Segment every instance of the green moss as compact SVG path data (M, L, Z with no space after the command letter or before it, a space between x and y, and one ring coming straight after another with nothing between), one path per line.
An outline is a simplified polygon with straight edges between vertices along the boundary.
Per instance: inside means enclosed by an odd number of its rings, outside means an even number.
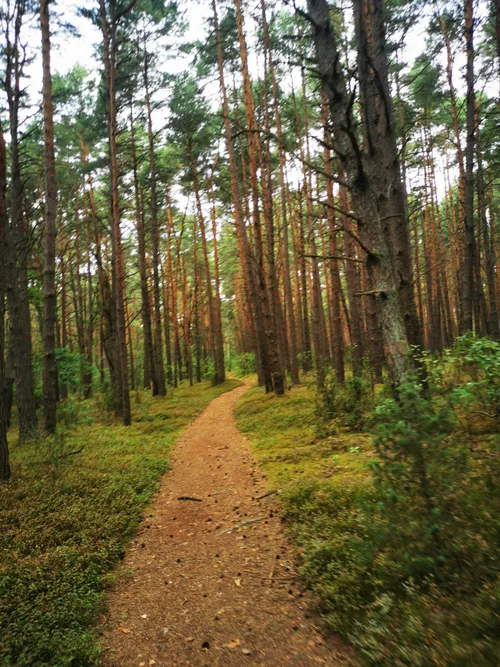
M456 469L450 464L462 461L463 444L457 435L447 439L438 457L439 484L433 484L441 503L440 525L445 536L427 553L423 548L431 539L410 496L387 487L383 494L371 470L378 461L370 435L338 429L335 435L322 438L316 427L317 401L314 390L298 386L279 399L255 387L243 395L235 411L239 427L249 437L255 455L269 479L270 488L278 488L289 534L296 543L302 562L301 571L309 587L315 592L325 625L355 645L361 662L371 665L400 665L423 666L447 665L487 667L500 664L500 590L499 586L500 510L499 502L500 440L497 435L465 441L465 450L470 452L470 467L464 467L462 484L449 479ZM429 465L430 480L437 474L434 463Z
M97 637L93 627L99 612L107 574L124 554L127 543L141 519L142 510L157 488L160 475L168 469L168 453L180 430L202 411L212 398L240 384L233 379L214 388L208 382L192 387L183 386L166 398L152 398L139 394L135 401L134 420L130 427L113 424L96 401L81 403L79 420L82 425L57 440L43 440L22 446L15 443L11 446L13 478L0 486L0 664L5 667L48 666L52 667L97 665L100 661Z
M373 457L373 450L370 436L358 433L343 433L327 438L319 439L315 433L316 416L315 395L311 388L303 387L294 388L281 399L276 400L272 394L263 394L261 389L256 387L246 392L239 402L235 412L239 428L250 437L258 461L263 465L272 485L279 487L284 495L293 495L297 487L309 483L323 482L329 487L344 486L364 488L371 480L368 464Z

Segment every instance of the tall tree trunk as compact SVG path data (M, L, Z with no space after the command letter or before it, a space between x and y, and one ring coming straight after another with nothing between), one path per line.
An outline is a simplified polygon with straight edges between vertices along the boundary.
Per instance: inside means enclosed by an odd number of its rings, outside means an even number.
M243 28L243 19L241 9L241 0L234 0L235 4L236 20L240 52L241 70L243 81L245 116L248 145L248 150L252 223L253 227L255 254L255 263L257 291L262 319L257 321L257 328L262 327L264 331L267 360L262 360L264 365L267 361L271 377L272 387L276 395L284 395L284 376L280 361L279 344L272 307L272 296L269 292L266 280L263 248L259 197L257 152L259 148L258 135L258 129L255 118L253 94L248 69L246 41Z
M216 380L220 383L225 382L224 338L223 340L223 334L221 304L221 289L217 234L215 198L213 179L214 175L212 170L210 180L209 194L211 201L211 216L214 258L215 296L214 303L215 345L217 376Z
M151 211L152 260L153 268L152 274L153 282L154 317L154 360L155 372L153 376L153 395L166 395L165 376L163 361L162 330L160 283L159 273L160 265L160 252L159 247L160 237L158 221L158 211L156 177L156 169L150 93L149 82L149 56L145 47L144 52L143 78L146 97L147 125L148 137Z
M110 18L108 22L106 7L106 0L100 0L100 9L101 27L103 38L103 51L106 105L111 180L112 246L113 307L115 311L116 333L115 357L116 377L117 413L121 415L124 425L131 425L131 415L128 376L128 363L125 324L124 289L125 270L121 239L119 193L119 179L116 141L117 137L116 80L117 73L116 66L116 11L115 0L109 0Z
M464 11L466 47L466 114L465 183L464 230L464 252L461 287L462 293L463 333L473 330L474 324L473 320L474 302L478 292L475 288L475 274L474 267L476 251L476 244L474 222L474 163L475 141L475 103L474 80L474 50L473 39L474 35L473 0L465 0Z
M7 168L6 147L2 127L0 123L0 481L4 481L10 478L11 472L9 460L9 452L7 434L9 412L5 403L7 393L4 391L5 381L5 296L6 277L5 272L6 263L7 219L6 197L7 179Z
M368 153L361 148L355 134L355 125L352 109L352 96L347 90L339 52L330 20L328 0L308 0L307 5L314 33L314 40L320 75L328 93L332 131L351 193L353 207L357 218L361 241L367 254L368 271L373 282L373 295L378 298L380 320L384 343L384 351L392 383L396 391L415 370L411 355L404 319L401 309L394 270L385 232L385 165L383 161L386 157L383 150L376 146Z
M420 325L417 315L413 284L413 275L406 194L405 185L401 175L395 129L392 98L390 94L386 40L385 36L383 0L354 0L354 10L358 57L358 66L360 86L360 99L365 131L365 150L369 153L376 149L383 161L384 167L382 175L385 179L385 196L379 198L382 220L386 230L387 242L393 261L399 299L407 333L410 344L422 346L422 339Z
M147 275L145 241L144 216L141 193L139 185L133 117L131 108L130 130L131 134L131 152L134 187L134 192L136 227L138 246L138 264L140 280L141 302L141 311L143 332L144 361L143 366L143 387L150 388L155 371L153 349L152 327L148 288L148 279Z
M66 257L67 243L65 244L62 237L62 217L59 215L59 260L60 282L61 301L60 308L60 327L61 331L60 336L61 347L66 350L68 343L67 308L66 277ZM65 381L61 381L59 384L60 397L63 399L67 398L68 394L68 386Z
M212 0L212 4L217 45L217 58L220 88L222 96L225 135L229 159L231 192L233 204L233 212L240 253L244 270L245 286L246 295L254 315L253 320L255 324L255 337L258 349L257 355L263 375L263 380L267 391L271 391L273 387L272 369L269 363L269 354L267 338L262 324L263 320L262 304L259 298L257 281L253 267L253 259L250 249L242 211L242 203L237 181L237 169L234 146L229 113L229 105L224 76L223 55L221 36L219 26L216 0Z
M339 383L343 384L345 379L344 356L344 342L342 329L341 308L340 300L342 289L339 270L337 246L337 233L335 227L335 208L332 176L331 153L331 138L328 126L328 108L326 92L323 87L323 97L322 118L324 137L324 167L326 179L328 232L328 246L330 257L328 265L332 290L332 312L333 326L332 330L333 342L332 348L333 352L336 377Z
M94 304L94 300L91 261L91 239L90 218L87 203L87 199L85 190L83 194L84 200L85 237L86 253L87 292L86 296L87 304L87 312L84 335L85 345L84 370L83 379L84 398L87 399L92 395L93 371L93 354L94 320L93 314Z
M283 285L286 309L286 328L287 326L291 378L294 385L299 383L299 370L297 353L296 325L295 321L290 276L290 264L288 235L287 188L285 174L286 157L283 142L283 138L278 96L278 89L267 20L265 0L261 0L263 35L264 46L267 52L269 65L269 72L271 79L273 105L274 109L274 116L278 146L281 216L282 231L281 235L282 243L283 277Z
M21 52L21 31L24 13L24 2L16 1L14 5L14 28L13 41L7 44L5 87L6 88L10 120L10 156L11 160L10 219L10 226L7 231L7 283L6 287L9 316L9 341L11 345L19 420L19 440L22 442L33 438L37 430L37 422L32 363L32 348L27 266L29 247L22 206L23 188L19 151L19 110L21 91L21 80L24 61Z
M195 195L197 216L201 239L203 259L205 275L206 291L208 303L209 325L209 334L211 351L214 365L214 383L219 384L224 381L224 371L220 369L219 365L220 359L217 352L216 333L218 326L216 319L216 315L212 288L211 275L208 252L205 223L200 195L197 168L192 143L190 142L189 149L189 153L191 172L191 177L193 182Z
M55 164L52 83L50 63L50 31L49 0L40 0L40 19L42 38L43 96L43 118L45 181L45 242L43 312L43 353L42 376L43 404L43 428L49 434L55 432L57 423L57 372L55 352L55 334L57 301L55 285L55 266L57 231L56 215L57 203L57 189Z
M486 268L486 279L488 290L488 303L486 325L488 335L498 340L500 337L500 330L497 306L496 284L495 277L496 261L493 247L490 236L490 223L488 221L486 210L486 198L480 134L478 129L477 134L477 178L478 212L483 240L485 266Z

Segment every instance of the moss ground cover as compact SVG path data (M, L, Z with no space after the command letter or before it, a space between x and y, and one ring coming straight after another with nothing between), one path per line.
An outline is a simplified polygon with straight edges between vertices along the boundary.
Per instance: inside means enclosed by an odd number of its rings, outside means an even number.
M53 667L97 665L100 661L95 625L102 610L103 591L114 565L120 559L141 518L142 510L158 486L159 477L168 469L169 451L181 429L200 413L213 397L238 385L238 380L231 380L214 388L207 381L194 387L182 386L165 398L151 398L144 393L138 393L134 402L134 422L129 428L114 424L97 400L70 404L61 410L62 421L76 428L65 429L63 424L58 438L11 446L13 478L0 486L0 663L3 667L48 666Z
M500 664L500 565L498 556L500 516L500 444L498 434L490 432L474 436L456 428L449 434L435 434L435 445L425 445L428 459L428 473L434 504L430 519L412 482L407 483L405 468L392 478L380 474L380 425L375 431L378 437L335 426L327 436L317 408L322 406L312 388L296 387L280 400L254 387L242 396L235 411L238 425L252 443L254 453L268 477L270 488L278 488L287 527L300 552L304 579L316 594L326 627L344 636L356 647L361 662L371 665L400 665L423 666L448 665L483 667ZM412 419L386 410L378 415L388 441L402 441L400 428L408 441ZM415 421L424 423L428 416L415 414Z

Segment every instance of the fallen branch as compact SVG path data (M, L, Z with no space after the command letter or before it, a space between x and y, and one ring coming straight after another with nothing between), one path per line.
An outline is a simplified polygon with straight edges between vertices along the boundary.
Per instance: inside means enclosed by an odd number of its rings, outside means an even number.
M298 575L292 575L288 576L274 575L274 574L267 576L262 576L251 573L246 573L245 576L255 579L267 581L283 581L283 582L287 581L300 580L302 576Z
M84 446L83 446L78 449L58 456L54 459L35 462L33 463L40 465L48 465L52 464L57 460L61 460L73 455L75 455L81 452L84 448Z
M62 454L57 457L59 459L63 459L76 454L80 453L84 448L84 446L83 446L78 449L67 453L66 454Z
M259 517L261 518L256 518L247 520L235 526L230 527L223 530L219 533L219 535L236 530L247 525L263 521L267 518L265 517Z
M196 497L186 496L181 496L176 499L182 501L187 501L202 502L202 499Z
M278 493L278 490L271 490L256 498L258 499L255 500L261 500L265 498Z

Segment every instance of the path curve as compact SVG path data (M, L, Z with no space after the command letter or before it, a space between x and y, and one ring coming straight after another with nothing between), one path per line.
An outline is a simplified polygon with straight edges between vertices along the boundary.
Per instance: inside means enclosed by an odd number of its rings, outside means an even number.
M173 450L172 470L165 475L161 488L125 559L116 584L109 596L109 613L103 628L103 664L107 667L175 667L183 665L210 667L270 666L305 667L316 665L336 666L350 664L342 651L322 638L305 612L307 603L293 569L290 552L272 496L258 500L267 490L250 452L248 443L238 430L232 413L235 402L249 388L246 384L216 398L182 434ZM228 528L253 519L264 519L246 525L239 530L222 532ZM200 498L201 502L177 499L182 496Z

